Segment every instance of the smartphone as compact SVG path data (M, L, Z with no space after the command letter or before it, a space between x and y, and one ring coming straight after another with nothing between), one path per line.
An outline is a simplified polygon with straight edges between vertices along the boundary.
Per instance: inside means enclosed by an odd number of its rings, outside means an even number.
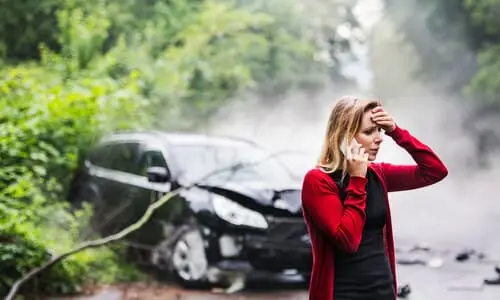
M346 140L345 138L340 147L340 149L344 156L346 156L347 150L347 138ZM356 139L354 138L353 138L350 143L350 146L351 148L357 145L358 143Z

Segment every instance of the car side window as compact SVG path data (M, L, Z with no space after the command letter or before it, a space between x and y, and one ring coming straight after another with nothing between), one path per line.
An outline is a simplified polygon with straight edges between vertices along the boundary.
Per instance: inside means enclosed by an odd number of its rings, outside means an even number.
M94 148L91 152L89 156L89 160L93 165L106 168L109 168L109 160L108 158L112 155L113 145L111 144L103 144L105 145L100 145Z
M135 174L137 171L137 167L136 163L138 158L139 143L133 142L118 142L120 143L113 144L111 149L110 154L107 159L108 168L119 171Z
M131 173L136 173L137 169L136 161L137 163L139 144L134 142L112 142L112 143L101 145L94 149L90 155L89 159L91 163L97 166L113 170Z
M150 167L163 167L168 168L167 165L166 161L161 150L157 149L146 149L146 150L142 152L140 160L139 159L138 175L145 176L147 176L147 169Z

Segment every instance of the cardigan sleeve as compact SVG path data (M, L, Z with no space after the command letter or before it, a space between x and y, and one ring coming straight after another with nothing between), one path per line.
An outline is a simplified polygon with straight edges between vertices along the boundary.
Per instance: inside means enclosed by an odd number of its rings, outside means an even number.
M392 138L396 143L407 151L412 157L416 163L411 165L397 165L389 163L380 163L384 175L388 192L409 190L427 186L439 182L447 176L448 170L444 164L433 150L413 136L406 130L396 126L395 130L386 134Z
M328 175L317 169L308 172L304 178L302 193L302 204L304 211L309 217L313 224L332 239L333 243L340 249L347 252L356 252L360 244L364 225L366 217L365 213L366 201L366 185L367 179L363 177L350 177L349 182L346 188L346 195L343 205L340 199L338 190L334 182L330 179Z

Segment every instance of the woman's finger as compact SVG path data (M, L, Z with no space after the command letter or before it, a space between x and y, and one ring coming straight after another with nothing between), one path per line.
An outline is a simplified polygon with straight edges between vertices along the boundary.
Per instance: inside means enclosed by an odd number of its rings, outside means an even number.
M384 117L391 117L390 114L389 114L385 112L380 112L378 113L372 114L372 120L373 118Z
M386 117L384 117L374 118L373 121L374 122L378 123L376 122L392 121L392 118L388 116Z
M386 130L391 127L393 127L391 126L395 123L391 122L381 122L376 124L382 129Z
M386 116L388 115L384 112L376 112L378 113L373 113L371 117L373 119L384 116Z

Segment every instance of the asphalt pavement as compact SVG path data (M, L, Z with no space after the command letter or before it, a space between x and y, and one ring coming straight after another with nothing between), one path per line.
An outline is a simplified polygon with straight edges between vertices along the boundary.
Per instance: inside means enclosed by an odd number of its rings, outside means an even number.
M415 249L408 249L398 252L398 276L400 285L409 284L412 292L406 299L413 300L500 300L500 285L484 285L484 279L496 277L494 266L498 264L497 258L487 254L483 256L474 254L461 262L456 259L461 252L457 249L442 251ZM288 282L250 282L248 287L244 290L231 295L227 295L209 290L186 290L174 284L168 283L146 285L141 283L109 287L104 287L94 295L68 298L51 298L51 300L119 300L145 299L152 300L160 299L185 300L213 300L217 299L230 300L279 300L283 299L294 300L308 300L307 289L299 282Z

